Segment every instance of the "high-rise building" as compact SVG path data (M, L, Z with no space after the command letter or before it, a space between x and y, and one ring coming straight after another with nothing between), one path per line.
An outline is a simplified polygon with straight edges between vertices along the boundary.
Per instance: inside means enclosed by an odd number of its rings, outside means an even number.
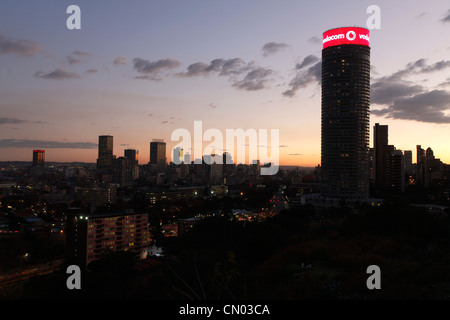
M386 173L386 161L388 141L388 125L379 125L379 123L376 123L373 128L373 161L374 175L375 189L380 190L384 187L385 183Z
M35 167L40 166L38 167L43 167L45 163L45 150L33 150L33 164L31 164Z
M425 178L425 161L426 159L425 154L425 150L420 146L422 145L417 145L416 148L416 178L418 183L420 184L424 184Z
M370 104L370 61L369 30L362 28L350 27L329 30L323 33L322 68L322 117L321 190L322 195L326 197L349 199L366 199L369 194L369 138Z
M405 190L405 173L404 156L402 150L396 150L394 146L389 146L390 148L386 155L386 166L384 182L384 189L391 192L399 193L403 193Z
M410 150L405 150L404 153L405 170L405 174L406 174L410 175L412 172L412 151Z
M113 136L107 135L99 136L97 166L97 170L102 173L112 173L114 162L115 157L113 154Z
M166 150L166 144L163 140L159 139L154 139L150 144L150 164L152 165L156 165L158 171L164 171L167 165Z
M124 150L124 155L128 160L128 170L127 168L128 180L131 182L139 178L139 168L138 164L139 160L139 151L134 149L128 149Z

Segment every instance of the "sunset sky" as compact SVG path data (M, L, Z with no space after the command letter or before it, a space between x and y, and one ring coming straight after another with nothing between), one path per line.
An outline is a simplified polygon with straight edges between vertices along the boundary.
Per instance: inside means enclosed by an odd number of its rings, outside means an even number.
M402 150L412 150L415 163L416 145L433 149L435 156L450 164L450 3L441 0L409 1L196 0L126 1L110 1L102 0L46 1L1 0L0 5L0 161L32 161L32 149L46 149L46 161L73 161L96 162L98 135L114 135L114 155L123 156L124 149L138 149L140 154L139 164L149 162L150 142L154 139L165 139L169 158L171 149L177 142L170 141L173 130L184 128L193 132L194 121L202 121L203 129L216 128L225 133L225 129L279 129L280 165L315 166L320 163L321 111L320 69L323 32L332 28L346 26L366 27L368 5L377 5L381 10L381 29L370 31L371 61L371 147L373 124L389 125L389 143ZM81 30L69 30L66 25L68 5L77 4L81 10Z

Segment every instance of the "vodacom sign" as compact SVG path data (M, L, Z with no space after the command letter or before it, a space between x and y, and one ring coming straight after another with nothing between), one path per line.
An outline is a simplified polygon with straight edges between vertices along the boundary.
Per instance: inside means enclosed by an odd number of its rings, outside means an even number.
M323 33L323 49L327 48L327 47L345 44L353 44L364 45L369 46L369 30L364 28L354 27L347 27L343 28L338 28L329 30Z

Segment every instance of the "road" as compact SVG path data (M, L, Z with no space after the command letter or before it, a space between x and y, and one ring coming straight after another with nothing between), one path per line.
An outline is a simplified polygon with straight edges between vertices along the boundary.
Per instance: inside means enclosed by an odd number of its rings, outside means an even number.
M3 274L0 274L0 289L3 289L7 287L16 285L25 281L34 276L43 275L51 273L59 269L64 259L58 259L54 260L42 264L26 267Z

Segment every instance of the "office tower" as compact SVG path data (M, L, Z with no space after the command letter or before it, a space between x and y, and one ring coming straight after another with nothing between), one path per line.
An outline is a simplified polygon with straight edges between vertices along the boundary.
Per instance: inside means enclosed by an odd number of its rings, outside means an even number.
M405 170L405 174L410 175L412 172L412 151L410 150L405 150L404 153Z
M128 149L124 150L124 155L128 160L128 165L127 172L129 181L131 182L139 178L139 168L138 164L139 158L139 151L134 149Z
M389 146L391 150L386 154L386 166L384 182L384 189L396 193L403 193L405 190L405 165L404 156L401 150L396 150L393 146Z
M375 189L380 190L384 187L385 183L386 171L386 164L385 166L386 159L386 155L388 143L388 125L379 125L379 123L376 123L373 128L373 161L374 175Z
M45 150L33 150L33 161L32 166L35 167L40 166L38 167L43 167L45 163Z
M113 175L113 182L118 184L122 187L126 187L131 186L132 182L130 178L129 169L129 164L130 160L125 157L118 157L118 158L114 160Z
M424 179L423 183L426 188L430 187L434 183L443 180L443 163L437 158L435 158L433 150L430 147L426 149L425 156L424 175Z
M184 156L184 163L188 165L192 164L191 163L191 157L190 153L186 153Z
M369 32L366 28L338 28L324 32L323 37L322 64L322 119L321 190L322 196L345 199L366 199L369 194L369 133L370 101L370 59Z
M113 168L113 164L115 157L113 154L113 136L107 135L99 136L97 166L97 170L102 173L112 173Z
M178 164L180 164L184 161L183 156L183 149L179 147L173 149L172 160L173 158L173 163Z
M425 150L420 146L422 145L417 145L416 148L416 177L417 181L419 184L423 184L425 180Z
M159 139L154 139L150 144L150 164L152 165L156 165L158 172L163 172L166 168L167 163L166 154L166 144L163 140Z

